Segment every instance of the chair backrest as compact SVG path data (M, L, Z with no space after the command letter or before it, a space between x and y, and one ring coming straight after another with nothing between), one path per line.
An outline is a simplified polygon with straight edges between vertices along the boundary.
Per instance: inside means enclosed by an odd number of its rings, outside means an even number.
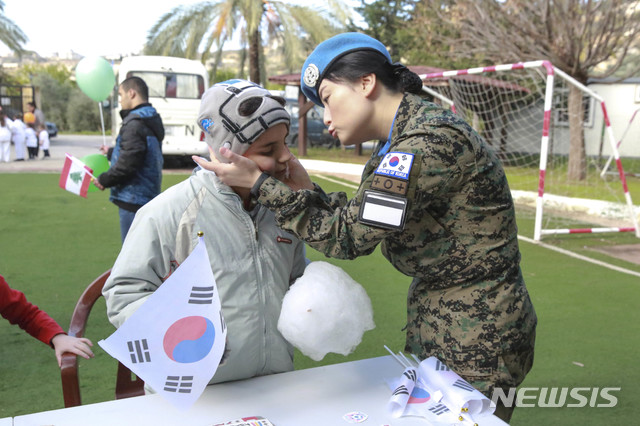
M72 315L68 335L76 337L83 337L90 312L94 304L102 295L102 289L112 270L107 270L93 281L85 290L78 301ZM61 378L65 407L69 407L81 405L81 400L77 358L75 354L67 353L62 356ZM137 377L133 378L130 370L119 361L116 379L115 398L120 399L144 394L144 382Z

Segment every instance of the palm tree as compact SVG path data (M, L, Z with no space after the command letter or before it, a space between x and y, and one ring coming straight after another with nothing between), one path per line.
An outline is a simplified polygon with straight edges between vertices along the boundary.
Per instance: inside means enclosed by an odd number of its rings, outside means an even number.
M4 11L4 1L0 0L0 41L4 44L11 50L19 54L24 51L23 46L28 40L27 36L24 33L13 21L5 16Z
M269 40L277 41L284 51L285 63L290 70L301 65L303 54L325 39L337 33L347 23L347 7L339 0L333 0L328 3L333 13L321 8L289 4L282 1L252 0L221 0L217 1L207 1L193 5L176 7L161 17L148 33L145 54L168 55L196 59L199 55L199 49L202 48L201 61L206 62L215 44L217 51L215 66L220 63L223 45L239 32L243 56L248 50L249 70L249 79L261 84L263 60L263 34ZM241 69L245 68L242 60Z

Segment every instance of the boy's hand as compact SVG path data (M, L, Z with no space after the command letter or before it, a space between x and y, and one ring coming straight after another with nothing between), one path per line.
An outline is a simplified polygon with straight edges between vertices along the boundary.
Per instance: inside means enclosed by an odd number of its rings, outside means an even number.
M93 184L100 190L102 191L106 188L97 180L99 179L92 179Z

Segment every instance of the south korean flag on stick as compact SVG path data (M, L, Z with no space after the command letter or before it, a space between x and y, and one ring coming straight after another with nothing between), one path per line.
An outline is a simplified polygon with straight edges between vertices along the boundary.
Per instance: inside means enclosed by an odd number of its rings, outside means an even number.
M227 331L222 314L220 299L204 241L201 236L197 245L191 254L173 273L123 325L107 339L97 342L105 351L125 365L155 391L179 408L187 409L197 400L217 370L224 351Z

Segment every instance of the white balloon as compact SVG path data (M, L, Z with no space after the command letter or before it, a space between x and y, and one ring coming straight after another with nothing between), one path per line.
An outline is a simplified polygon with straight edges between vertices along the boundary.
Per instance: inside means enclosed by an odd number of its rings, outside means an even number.
M287 340L304 354L316 361L321 360L329 351L347 356L353 351L361 341L364 332L375 328L371 303L365 289L340 268L328 262L311 262L306 268L304 273L291 287L284 298L277 328Z

